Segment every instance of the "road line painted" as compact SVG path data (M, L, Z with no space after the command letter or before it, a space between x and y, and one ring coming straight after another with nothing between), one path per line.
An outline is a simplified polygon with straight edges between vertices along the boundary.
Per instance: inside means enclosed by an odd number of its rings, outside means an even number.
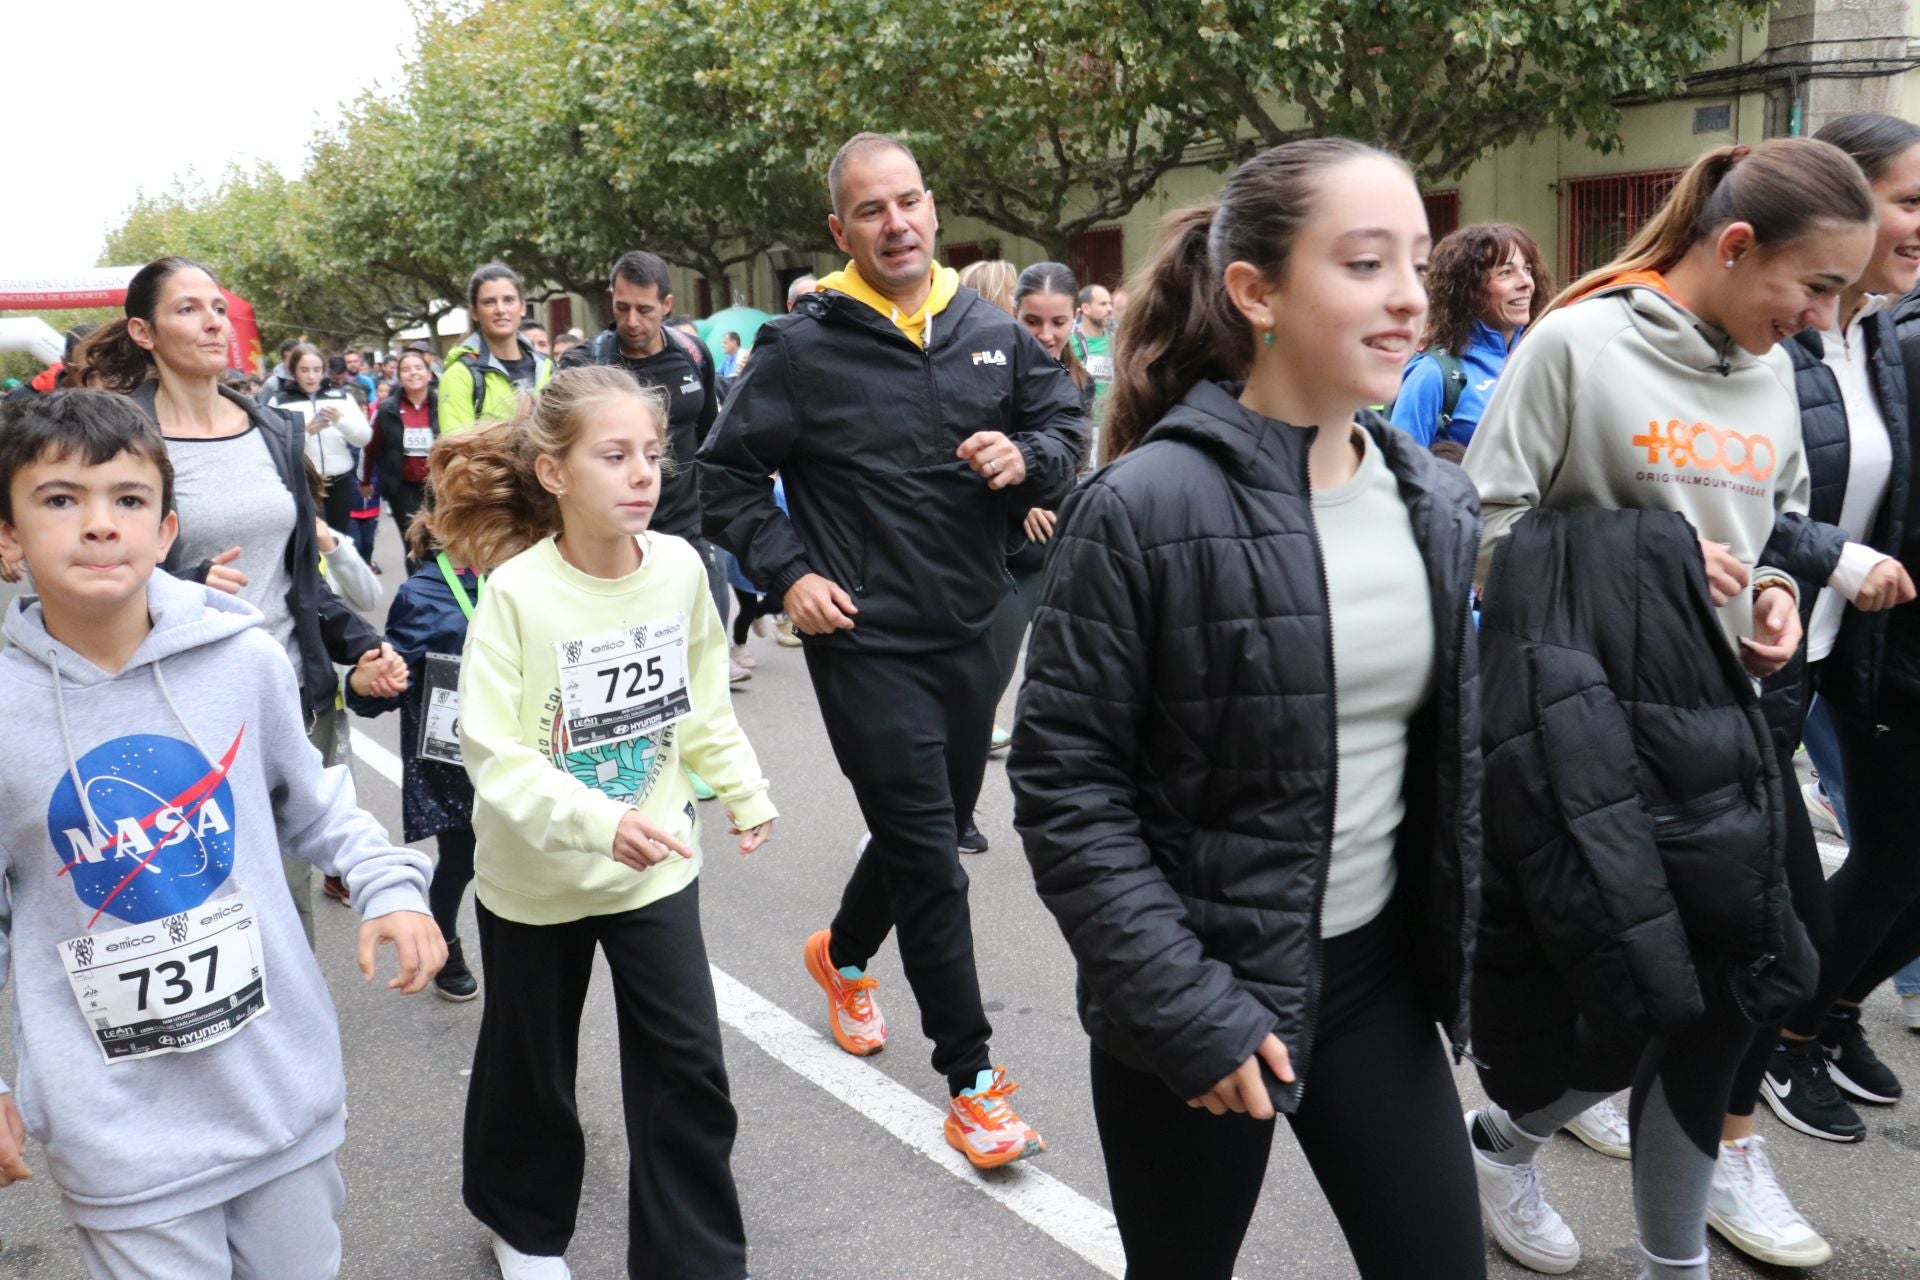
M844 1052L826 1037L714 966L712 970L720 1019L784 1065L831 1094L958 1179L996 1201L1108 1275L1120 1278L1126 1267L1113 1214L1041 1170L1025 1162L982 1174L943 1139L941 1110L878 1069Z
M998 1203L1111 1277L1124 1276L1124 1257L1113 1214L1040 1169L1025 1162L983 1174L944 1141L941 1110L878 1069L843 1052L826 1037L717 967L711 967L720 1019L774 1059L833 1096L965 1184ZM401 761L390 751L357 730L352 735L352 757L398 787L402 781Z

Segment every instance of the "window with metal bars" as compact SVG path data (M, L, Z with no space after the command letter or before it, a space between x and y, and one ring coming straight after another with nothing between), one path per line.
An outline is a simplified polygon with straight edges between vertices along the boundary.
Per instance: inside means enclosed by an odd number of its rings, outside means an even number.
M1124 235L1120 227L1091 229L1073 237L1069 244L1069 266L1082 286L1098 284L1111 289L1122 283L1125 274Z
M1422 197L1432 239L1435 244L1460 226L1460 195L1457 189L1441 191L1424 193Z
M1572 280L1612 260L1623 250L1635 233L1651 219L1683 174L1681 169L1665 169L1626 174L1567 179L1560 184L1562 251L1560 266L1563 279Z
M950 243L943 246L943 253L948 266L957 270L986 259L988 255L983 244L979 241Z

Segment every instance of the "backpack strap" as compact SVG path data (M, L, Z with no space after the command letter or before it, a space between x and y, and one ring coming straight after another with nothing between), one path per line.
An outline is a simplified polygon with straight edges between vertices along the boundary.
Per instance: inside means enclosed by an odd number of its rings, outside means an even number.
M675 339L694 364L697 371L711 359L711 354L699 341L675 326L663 324L663 330Z
M485 377L485 368L480 363L476 354L471 352L463 352L459 357L460 362L468 369L472 382L473 408L475 423L482 421L482 412L486 396Z
M1467 377L1460 359L1452 353L1440 348L1430 348L1427 352L1441 372L1443 379L1443 403L1437 419L1435 440L1451 440L1450 429L1452 420L1467 383Z

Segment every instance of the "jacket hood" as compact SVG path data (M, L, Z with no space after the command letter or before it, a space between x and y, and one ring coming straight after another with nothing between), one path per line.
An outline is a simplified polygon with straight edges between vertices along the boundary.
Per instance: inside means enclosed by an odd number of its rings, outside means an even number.
M871 286L860 273L856 264L850 261L844 269L830 273L817 283L817 292L837 293L860 304L893 324L911 339L918 334L932 335L933 330L949 326L933 326L932 319L947 309L957 297L960 289L958 274L953 268L937 265L931 270L930 293L920 308L909 315L901 314L895 304Z
M1603 285L1569 305L1576 307L1611 305L1624 308L1635 329L1647 344L1677 365L1691 371L1711 371L1724 376L1737 369L1761 363L1761 358L1745 350L1722 330L1703 321L1670 295L1663 276L1651 272L1635 272Z
M504 365L493 353L482 335L476 331L470 333L445 354L443 366L451 365L464 354L474 356L482 367L498 370L505 374ZM537 369L540 362L548 359L534 350L524 336L515 334L522 357L534 357Z
M118 675L125 674L195 648L220 641L260 624L263 617L254 606L222 591L172 577L157 569L149 580L146 594L153 628ZM81 688L102 684L118 677L105 672L48 633L38 596L21 596L12 602L5 617L4 634L9 646L5 655L9 677L48 680L56 673L61 681Z

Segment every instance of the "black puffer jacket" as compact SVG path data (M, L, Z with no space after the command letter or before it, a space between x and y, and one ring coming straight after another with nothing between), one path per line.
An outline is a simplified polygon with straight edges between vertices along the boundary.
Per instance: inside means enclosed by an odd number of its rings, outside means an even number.
M1920 600L1889 610L1881 659L1879 697L1875 710L1875 723L1887 723L1892 715L1920 716ZM1900 545L1895 553L1916 582L1920 584L1920 485L1910 484ZM1920 393L1920 327L1901 339L1902 361L1910 397ZM1913 439L1909 432L1908 448L1912 449ZM1920 290L1910 297L1920 301ZM1906 461L1911 475L1911 456Z
M801 296L792 312L762 326L749 365L697 457L704 532L738 558L747 577L780 597L804 574L820 573L849 592L860 611L854 629L806 637L807 644L868 651L923 652L952 648L984 632L1011 583L1005 568L1009 522L1014 512L1058 502L1073 482L1089 430L1073 381L1019 322L962 285L946 308L933 316L924 351L881 314L850 296L825 291ZM956 454L959 445L977 432L1006 434L1026 460L1024 483L995 491ZM791 518L774 502L771 476L780 471Z
M1496 553L1480 630L1486 775L1484 900L1475 979L1474 1048L1522 1092L1546 1099L1567 1085L1566 1071L1594 1046L1617 1047L1685 1028L1702 1015L1706 994L1761 1021L1782 1015L1811 992L1818 963L1792 907L1785 878L1783 793L1777 760L1751 684L1720 634L1693 528L1675 512L1542 510L1518 523Z
M1306 474L1311 432L1272 422L1239 405L1235 387L1201 383L1136 448L1069 497L1044 578L1008 768L1020 831L1040 891L1078 960L1081 1020L1096 1043L1131 1065L1156 1073L1180 1098L1198 1096L1243 1062L1270 1031L1287 1044L1300 1084L1272 1087L1275 1106L1291 1112L1311 1075L1320 993L1319 913L1331 854L1337 759L1331 620ZM1435 692L1413 722L1396 859L1399 897L1409 913L1424 1006L1462 1044L1478 892L1479 786L1478 730L1468 600L1479 531L1476 497L1463 472L1434 458L1375 414L1363 423L1396 478L1427 568L1437 642Z
M1781 513L1762 559L1765 563L1783 568L1798 578L1803 626L1809 624L1817 596L1837 566L1848 537L1839 524L1849 473L1852 434L1837 379L1823 358L1824 340L1819 333L1805 331L1783 345L1794 365L1804 444L1813 485L1807 514ZM1886 500L1882 503L1866 544L1885 554L1898 555L1905 527L1909 480L1908 384L1891 311L1881 311L1861 322L1873 389L1891 440L1893 460ZM1840 708L1864 717L1872 714L1888 623L1888 614L1847 609L1834 647L1819 667L1818 692ZM1798 744L1806 713L1805 647L1765 685L1763 705L1776 744L1787 749Z

